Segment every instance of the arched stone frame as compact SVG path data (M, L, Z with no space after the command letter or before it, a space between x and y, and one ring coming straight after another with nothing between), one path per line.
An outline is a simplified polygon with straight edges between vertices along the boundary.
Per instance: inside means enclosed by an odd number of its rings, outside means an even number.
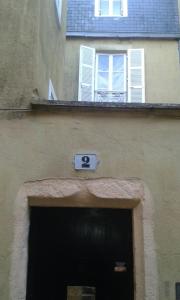
M56 207L88 207L133 209L133 241L134 263L134 290L135 300L158 300L158 284L157 267L155 245L153 230L153 204L149 190L141 180L133 179L124 180L109 178L101 178L97 179L48 179L32 182L25 183L21 188L15 201L14 218L14 240L12 250L12 258L10 280L10 300L26 300L26 288L28 249L29 217L29 207L33 206Z

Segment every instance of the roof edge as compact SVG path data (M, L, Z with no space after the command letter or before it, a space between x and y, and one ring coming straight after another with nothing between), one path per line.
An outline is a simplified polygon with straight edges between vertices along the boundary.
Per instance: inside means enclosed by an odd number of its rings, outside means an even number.
M66 33L66 37L69 38L114 38L118 39L122 38L127 39L131 38L132 39L154 39L175 40L173 39L178 40L180 39L180 33L163 34L153 33L105 33L87 32L71 32L67 31Z

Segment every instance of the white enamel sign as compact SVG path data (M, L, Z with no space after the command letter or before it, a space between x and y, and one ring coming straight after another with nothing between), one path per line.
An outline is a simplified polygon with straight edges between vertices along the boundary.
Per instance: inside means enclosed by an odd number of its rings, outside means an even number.
M76 154L74 158L75 170L96 170L98 162L96 154Z

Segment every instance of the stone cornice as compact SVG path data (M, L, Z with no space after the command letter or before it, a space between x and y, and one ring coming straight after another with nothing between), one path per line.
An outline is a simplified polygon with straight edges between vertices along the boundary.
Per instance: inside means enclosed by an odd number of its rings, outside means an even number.
M74 111L81 112L79 111L87 112L85 111L96 112L126 112L134 114L139 113L143 114L162 115L166 115L180 117L180 104L160 103L127 103L105 102L97 102L75 101L60 101L62 100L55 101L41 100L37 100L30 103L33 111L55 112L64 111Z

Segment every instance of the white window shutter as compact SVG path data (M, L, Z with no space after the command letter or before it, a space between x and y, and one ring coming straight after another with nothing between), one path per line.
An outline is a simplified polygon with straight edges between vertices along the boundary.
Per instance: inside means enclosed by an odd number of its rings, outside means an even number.
M61 24L61 18L62 4L62 0L55 0L57 14L58 18L59 24Z
M138 103L138 102L142 103L145 102L145 90L144 61L144 49L131 49L129 50L128 51L128 102L134 102Z
M94 101L94 79L95 59L95 49L93 48L88 47L84 46L81 46L80 49L80 53L79 72L79 91L78 100L81 101Z
M128 15L128 5L127 0L120 0L121 2L121 14L123 17L127 17Z
M52 83L51 79L49 79L49 83L48 96L48 100L57 100L57 97Z
M100 0L95 0L95 16L100 16L100 2L99 4Z

